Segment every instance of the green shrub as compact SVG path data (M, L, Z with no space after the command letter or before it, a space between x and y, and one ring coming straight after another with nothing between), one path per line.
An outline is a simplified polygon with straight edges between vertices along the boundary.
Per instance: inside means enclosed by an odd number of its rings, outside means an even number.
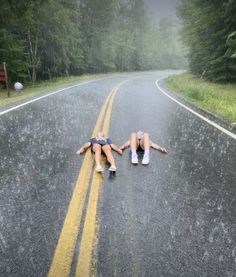
M168 77L165 81L166 86L175 92L180 94L188 99L193 102L198 104L201 107L211 112L222 116L231 121L236 121L236 85L222 85L208 82L194 77L188 73Z

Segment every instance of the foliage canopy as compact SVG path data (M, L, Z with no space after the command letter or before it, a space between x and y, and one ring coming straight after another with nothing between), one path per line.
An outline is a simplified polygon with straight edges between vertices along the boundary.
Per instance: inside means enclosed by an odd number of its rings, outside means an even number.
M90 72L130 71L175 68L183 68L187 61L183 59L184 50L178 39L178 29L174 20L163 18L159 24L151 23L145 13L143 0L66 0L29 0L25 1L9 0L2 0L0 14L0 62L6 61L11 81L25 81L34 83L38 80L48 79L59 76L80 74Z
M182 20L183 25L182 36L184 41L188 47L188 56L190 69L195 75L203 77L216 82L236 82L236 61L234 57L236 56L235 36L236 30L236 1L234 0L217 1L189 0L182 0L178 10L179 16Z

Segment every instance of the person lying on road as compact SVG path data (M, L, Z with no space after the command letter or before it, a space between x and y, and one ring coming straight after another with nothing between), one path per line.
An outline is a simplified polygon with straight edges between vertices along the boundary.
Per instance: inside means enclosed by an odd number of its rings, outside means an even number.
M116 167L114 158L112 154L112 149L121 155L122 155L123 151L116 146L116 145L112 143L110 138L109 137L105 137L102 131L101 131L97 133L97 136L92 138L81 147L81 148L75 153L80 154L84 153L87 149L91 147L91 149L94 154L96 166L96 168L95 168L97 172L101 172L105 170L103 168L101 165L101 161L100 163L102 153L105 154L105 155L107 159L110 164L109 171L116 171Z
M130 139L123 144L120 148L123 152L126 148L130 146L131 152L131 162L134 164L138 164L138 153L143 153L143 155L142 164L145 165L149 164L150 156L149 158L149 153L150 147L151 147L161 152L166 154L167 150L159 145L151 141L148 133L141 131L137 131L139 132L134 132L130 134Z

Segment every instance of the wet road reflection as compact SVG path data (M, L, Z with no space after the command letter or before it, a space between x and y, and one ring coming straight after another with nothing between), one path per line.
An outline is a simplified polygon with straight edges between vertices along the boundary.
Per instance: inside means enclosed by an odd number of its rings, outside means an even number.
M97 220L99 227L98 242L98 252L94 261L97 271L97 276L137 276L182 277L203 276L210 277L235 276L236 264L236 182L236 142L232 139L175 104L158 91L155 85L156 79L166 76L169 72L162 72L137 74L137 78L131 78L119 91L114 99L110 130L110 134L117 146L122 143L131 131L142 129L150 133L152 140L167 148L168 156L156 151L151 151L151 160L149 166L131 165L128 149L122 157L115 154L118 169L116 175L112 176L105 170L99 204L99 212ZM76 149L90 136L99 111L108 92L118 83L128 78L123 75L78 88L45 99L0 117L1 136L0 147L1 152L0 181L0 276L8 277L23 276L46 276L82 162L75 154Z
M117 133L117 139L125 136L127 130L145 129L149 131L153 140L168 148L169 154L165 156L152 150L151 155L151 161L149 167L137 166L131 166L128 152L124 154L123 160L119 165L119 177L112 183L105 181L100 206L100 243L98 269L98 275L105 276L201 276L235 276L236 262L235 258L236 228L236 218L235 214L236 204L236 189L235 185L236 175L236 144L234 140L176 105L166 100L153 89L146 91L147 98L143 99L142 94L144 88L138 80L133 86L133 93L123 92L126 96L126 103L123 102L122 93L117 98L117 106L121 106L128 111L122 115L118 109L114 109L114 118L119 115L119 120L124 130L116 131L116 126L111 127L112 133ZM126 117L130 119L128 123Z

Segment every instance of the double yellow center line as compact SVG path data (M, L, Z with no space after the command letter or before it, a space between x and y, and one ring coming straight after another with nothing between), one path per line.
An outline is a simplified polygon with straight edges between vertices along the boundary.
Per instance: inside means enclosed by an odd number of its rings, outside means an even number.
M79 231L82 230L82 235L80 243L78 258L77 260L75 276L78 277L80 276L85 277L91 275L91 266L92 256L96 242L95 237L96 223L97 205L101 182L102 182L102 175L97 173L93 170L94 166L93 158L90 151L87 151L84 158L76 184L68 209L60 235L57 244L49 271L48 277L67 277L70 275L72 262L76 243ZM100 112L92 134L92 137L96 136L97 132L101 130L103 131L105 135L108 135L113 101L116 94L119 89L124 82L122 82L112 89L107 98ZM81 221L84 208L86 211L83 227ZM89 191L88 203L86 208L86 198Z

